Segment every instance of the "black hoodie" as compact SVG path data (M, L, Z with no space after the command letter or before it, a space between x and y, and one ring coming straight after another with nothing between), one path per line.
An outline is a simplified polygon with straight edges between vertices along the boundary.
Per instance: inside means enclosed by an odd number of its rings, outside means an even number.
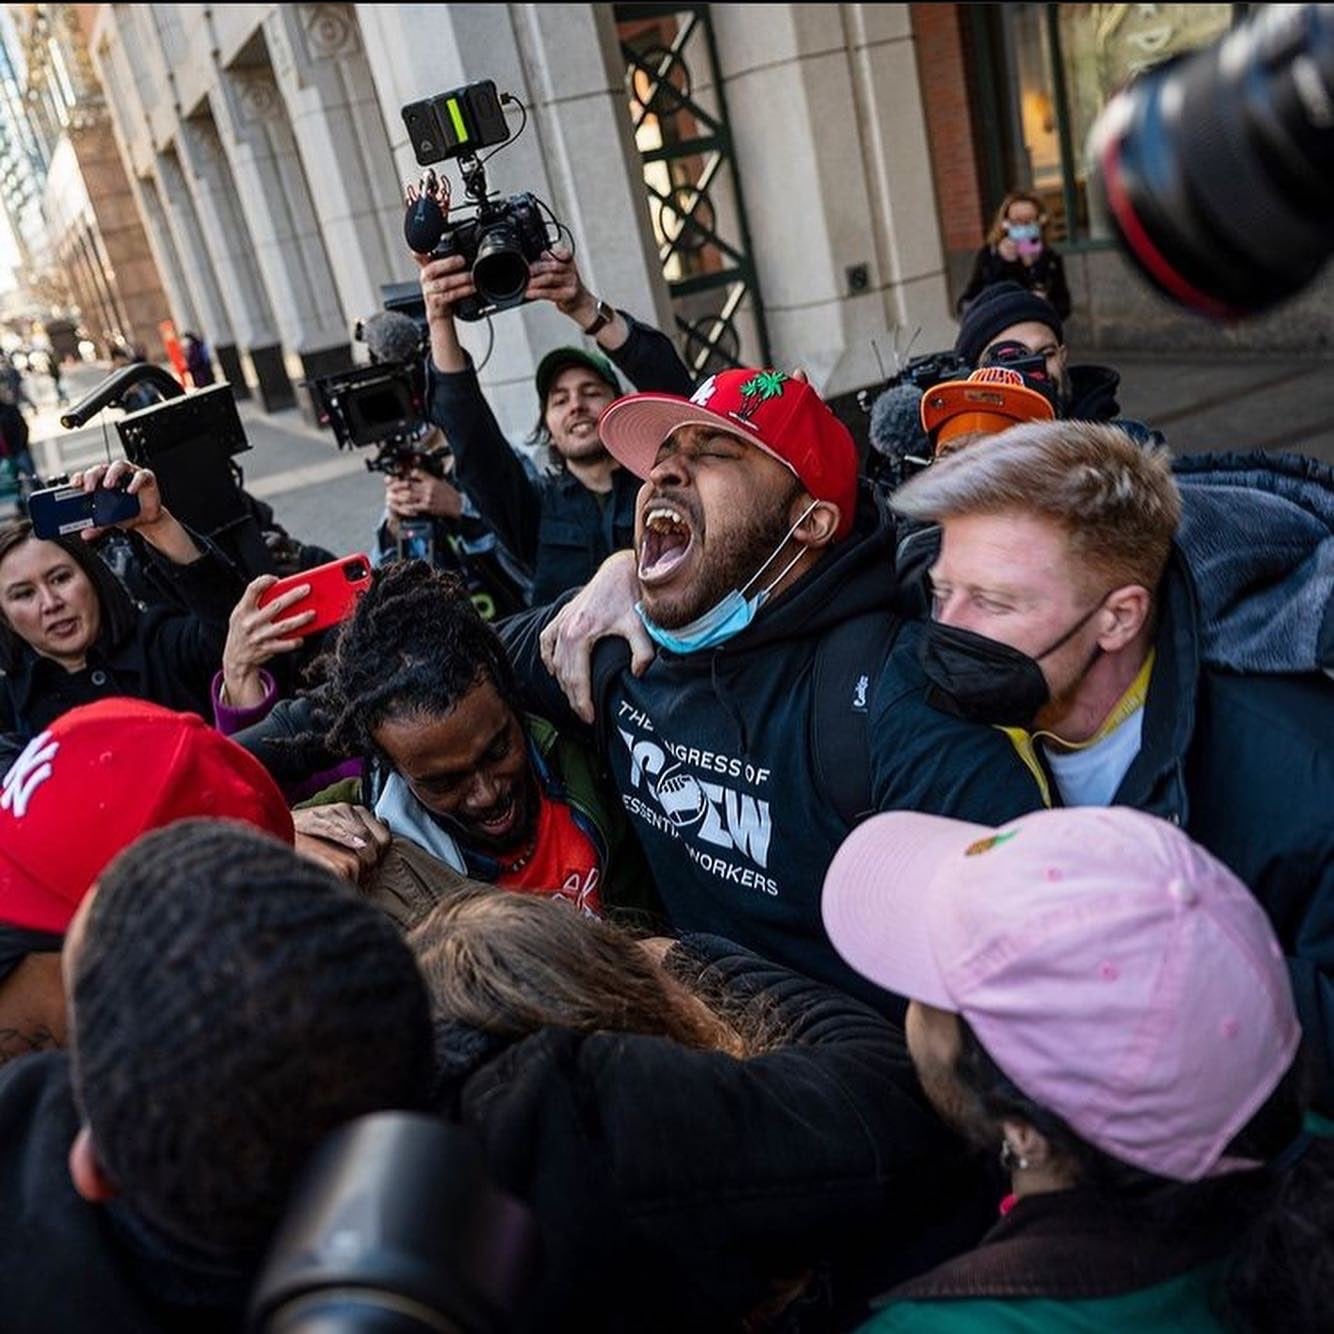
M1001 733L944 717L925 703L914 635L885 653L899 626L893 607L893 528L867 523L760 613L750 627L717 649L684 656L662 651L641 679L631 675L623 642L604 643L595 657L593 681L598 740L649 862L672 927L727 937L765 957L890 1009L883 994L851 970L835 952L823 929L819 902L826 869L849 830L829 793L821 791L815 778L814 669L819 645L842 621L874 613L884 616L884 644L864 650L866 725L871 755L870 805L877 809L915 809L996 825L1041 805L1039 792ZM555 611L546 607L501 626L521 683L540 712L563 725L578 725L537 652L540 632ZM907 743L924 729L930 733L929 754ZM897 763L900 750L914 758Z

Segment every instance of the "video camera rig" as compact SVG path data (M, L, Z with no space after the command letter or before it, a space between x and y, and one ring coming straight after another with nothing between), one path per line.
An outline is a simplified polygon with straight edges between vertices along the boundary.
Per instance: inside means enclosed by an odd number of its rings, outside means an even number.
M358 367L308 382L322 424L332 429L338 449L349 450L374 447L375 453L365 461L368 471L405 476L416 468L443 477L447 450L429 450L422 447L430 429L425 417L415 368L405 363L387 363Z
M188 528L214 542L250 577L274 571L274 561L241 487L242 478L234 457L251 449L229 384L219 383L187 394L172 376L153 364L135 363L115 371L60 417L63 426L72 430L87 424L102 408L121 405L124 397L134 386L147 383L164 395L160 402L128 414L115 423L126 456L134 465L153 469L170 511Z

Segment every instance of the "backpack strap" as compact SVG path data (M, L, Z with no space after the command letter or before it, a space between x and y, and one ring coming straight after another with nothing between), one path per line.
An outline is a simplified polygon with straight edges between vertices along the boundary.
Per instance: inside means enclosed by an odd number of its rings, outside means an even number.
M872 809L868 726L870 703L876 681L897 636L901 619L885 608L844 620L823 637L816 651L813 672L812 747L817 783L849 830Z

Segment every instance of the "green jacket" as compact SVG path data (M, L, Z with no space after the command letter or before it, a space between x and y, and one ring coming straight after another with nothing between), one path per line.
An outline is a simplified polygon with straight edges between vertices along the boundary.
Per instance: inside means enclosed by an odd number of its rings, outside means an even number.
M893 1301L876 1317L862 1326L860 1334L1107 1334L1111 1331L1132 1331L1136 1334L1226 1334L1227 1328L1210 1309L1219 1267L1209 1264L1162 1283L1114 1296L1093 1299L1027 1298L989 1298Z
M892 1290L878 1314L862 1327L860 1334L1099 1334L1105 1331L1131 1331L1135 1334L1224 1334L1229 1328L1220 1314L1222 1278L1231 1249L1266 1199L1266 1174L1259 1172L1158 1188L1139 1196L1113 1196L1085 1186L1020 1198L975 1248Z

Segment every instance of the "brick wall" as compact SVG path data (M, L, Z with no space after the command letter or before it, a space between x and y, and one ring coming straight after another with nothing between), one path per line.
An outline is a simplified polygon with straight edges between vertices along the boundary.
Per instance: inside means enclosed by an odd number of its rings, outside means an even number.
M953 254L975 251L982 242L987 225L979 177L978 158L969 99L971 82L961 28L961 5L921 3L909 5L944 249Z

